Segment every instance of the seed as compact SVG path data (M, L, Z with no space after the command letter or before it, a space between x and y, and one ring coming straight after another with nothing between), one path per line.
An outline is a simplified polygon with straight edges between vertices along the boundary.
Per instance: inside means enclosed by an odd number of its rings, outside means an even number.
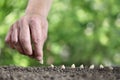
M50 68L54 68L54 65L53 64L49 65L52 67Z
M80 64L80 69L83 69L84 67L83 63L81 66Z
M73 64L72 63L71 68L75 68L75 64Z
M101 64L100 67L102 69L105 67Z
M113 70L113 67L111 66L107 67L111 70Z
M88 68L90 69L94 69L94 65L92 65Z
M38 62L41 64L43 64L44 63L43 59Z
M63 65L60 67L63 69L65 69L65 66Z

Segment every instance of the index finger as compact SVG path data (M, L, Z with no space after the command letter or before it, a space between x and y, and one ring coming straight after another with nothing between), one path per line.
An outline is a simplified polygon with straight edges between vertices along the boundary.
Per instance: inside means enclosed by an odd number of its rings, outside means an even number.
M42 60L43 56L42 47L43 49L42 40L42 28L40 24L42 24L40 22L32 20L30 23L30 28L32 41L34 50L34 53L32 54L34 54L36 59L38 60Z

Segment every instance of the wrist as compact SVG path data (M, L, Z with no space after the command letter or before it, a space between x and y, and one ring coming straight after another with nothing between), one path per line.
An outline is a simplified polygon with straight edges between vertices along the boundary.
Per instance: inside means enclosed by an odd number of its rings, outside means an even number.
M26 9L26 14L32 14L30 15L36 14L42 16L47 17L51 4L52 0L29 0L28 5Z
M29 9L30 8L26 9L25 14L26 15L36 15L47 18L47 13L43 10L41 10Z

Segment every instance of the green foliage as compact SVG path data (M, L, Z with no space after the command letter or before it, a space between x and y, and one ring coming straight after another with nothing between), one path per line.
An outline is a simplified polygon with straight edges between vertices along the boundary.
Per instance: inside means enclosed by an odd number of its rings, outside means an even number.
M49 24L48 39L44 47L44 55L45 65L52 63L59 65L62 64L70 65L73 63L77 63L75 64L80 65L81 63L88 64L99 64L101 63L107 65L120 65L120 58L119 60L120 54L120 46L119 48L120 42L120 37L119 39L120 31L120 2L119 0L74 0L54 0L51 10L48 17ZM13 23L23 15L24 15L24 11L27 3L27 0L19 0L21 1L13 0L1 0L0 5L0 65L11 65L11 64L23 66L35 66L33 65L39 66L39 63L36 61L27 57L21 55L16 51L12 50L5 45L4 43L4 39L7 32L11 24Z

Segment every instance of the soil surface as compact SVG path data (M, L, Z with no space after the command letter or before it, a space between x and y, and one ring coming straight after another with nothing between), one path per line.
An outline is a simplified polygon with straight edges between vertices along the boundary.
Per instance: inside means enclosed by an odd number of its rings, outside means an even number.
M113 69L108 68L110 67L105 67L102 69L98 68L100 67L95 67L94 69L90 69L87 67L83 68L85 69L81 69L78 67L74 68L66 67L65 69L61 69L61 67L53 67L55 68L49 67L26 67L28 68L23 67L9 66L3 66L1 67L0 68L0 80L120 80L120 67L113 67Z

